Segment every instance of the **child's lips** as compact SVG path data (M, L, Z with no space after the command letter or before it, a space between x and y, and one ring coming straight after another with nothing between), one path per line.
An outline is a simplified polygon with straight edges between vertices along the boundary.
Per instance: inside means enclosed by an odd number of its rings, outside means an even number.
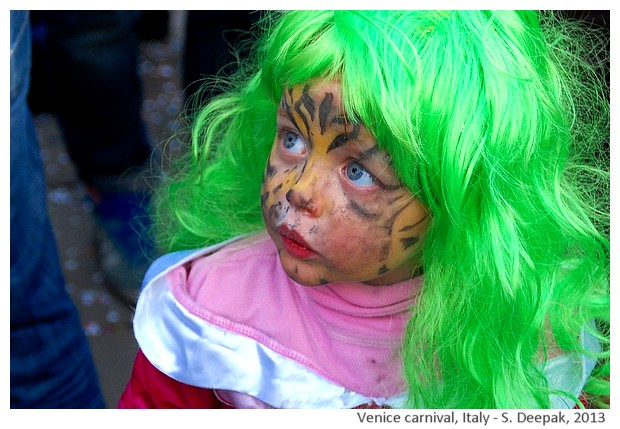
M317 254L306 242L300 234L285 225L283 225L277 229L282 238L282 243L286 251L293 256L300 259L307 259Z

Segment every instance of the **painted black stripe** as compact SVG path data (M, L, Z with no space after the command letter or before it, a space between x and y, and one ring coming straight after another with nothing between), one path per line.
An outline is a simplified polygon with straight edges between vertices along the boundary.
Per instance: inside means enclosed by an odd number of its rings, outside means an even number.
M400 240L402 245L402 249L405 250L414 245L419 241L419 237L411 236L413 237L408 237L401 239Z
M350 205L351 207L357 214L366 219L370 219L378 217L379 215L378 213L374 213L369 211L362 207L354 201L350 200Z
M326 93L325 96L320 104L319 109L319 118L320 132L322 136L325 132L327 127L327 121L329 115L332 110L333 98L333 93Z

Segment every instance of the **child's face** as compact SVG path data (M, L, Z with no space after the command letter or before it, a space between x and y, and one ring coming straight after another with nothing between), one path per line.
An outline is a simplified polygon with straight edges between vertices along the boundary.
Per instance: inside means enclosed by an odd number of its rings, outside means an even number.
M410 277L417 266L416 253L418 242L427 225L427 210L407 189L401 186L391 166L389 155L378 149L375 139L363 125L348 122L343 112L339 82L319 82L308 86L301 85L285 90L278 110L276 138L269 159L262 188L262 209L266 227L278 250L283 268L292 279L303 285L317 285L337 281L353 281L376 285L392 284Z

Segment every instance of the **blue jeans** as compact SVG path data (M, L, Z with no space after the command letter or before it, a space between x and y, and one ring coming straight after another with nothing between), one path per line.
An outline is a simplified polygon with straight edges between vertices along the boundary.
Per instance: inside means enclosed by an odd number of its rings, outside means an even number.
M104 404L92 356L75 305L66 291L55 241L46 208L46 187L39 147L27 101L31 55L31 37L27 11L10 11L11 124L10 139L10 209L11 219L10 242L10 391L12 408L103 408Z

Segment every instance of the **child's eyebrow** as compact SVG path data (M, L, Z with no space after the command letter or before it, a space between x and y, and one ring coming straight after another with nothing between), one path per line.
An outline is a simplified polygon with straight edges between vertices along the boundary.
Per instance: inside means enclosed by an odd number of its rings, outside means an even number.
M377 146L376 145L372 147L363 152L362 153L359 157L358 159L361 160L363 160L371 157L379 153L379 150Z
M347 126L346 128L347 123L344 123L344 133L339 134L330 144L327 149L327 153L336 148L342 146L355 139L359 136L360 132L360 124L353 124L353 129L349 132L347 132ZM334 123L336 118L333 119L332 123Z
M386 165L391 166L392 162L391 157L384 151L380 149L376 145L363 152L358 156L358 160L361 161L374 157L377 155L381 156Z

